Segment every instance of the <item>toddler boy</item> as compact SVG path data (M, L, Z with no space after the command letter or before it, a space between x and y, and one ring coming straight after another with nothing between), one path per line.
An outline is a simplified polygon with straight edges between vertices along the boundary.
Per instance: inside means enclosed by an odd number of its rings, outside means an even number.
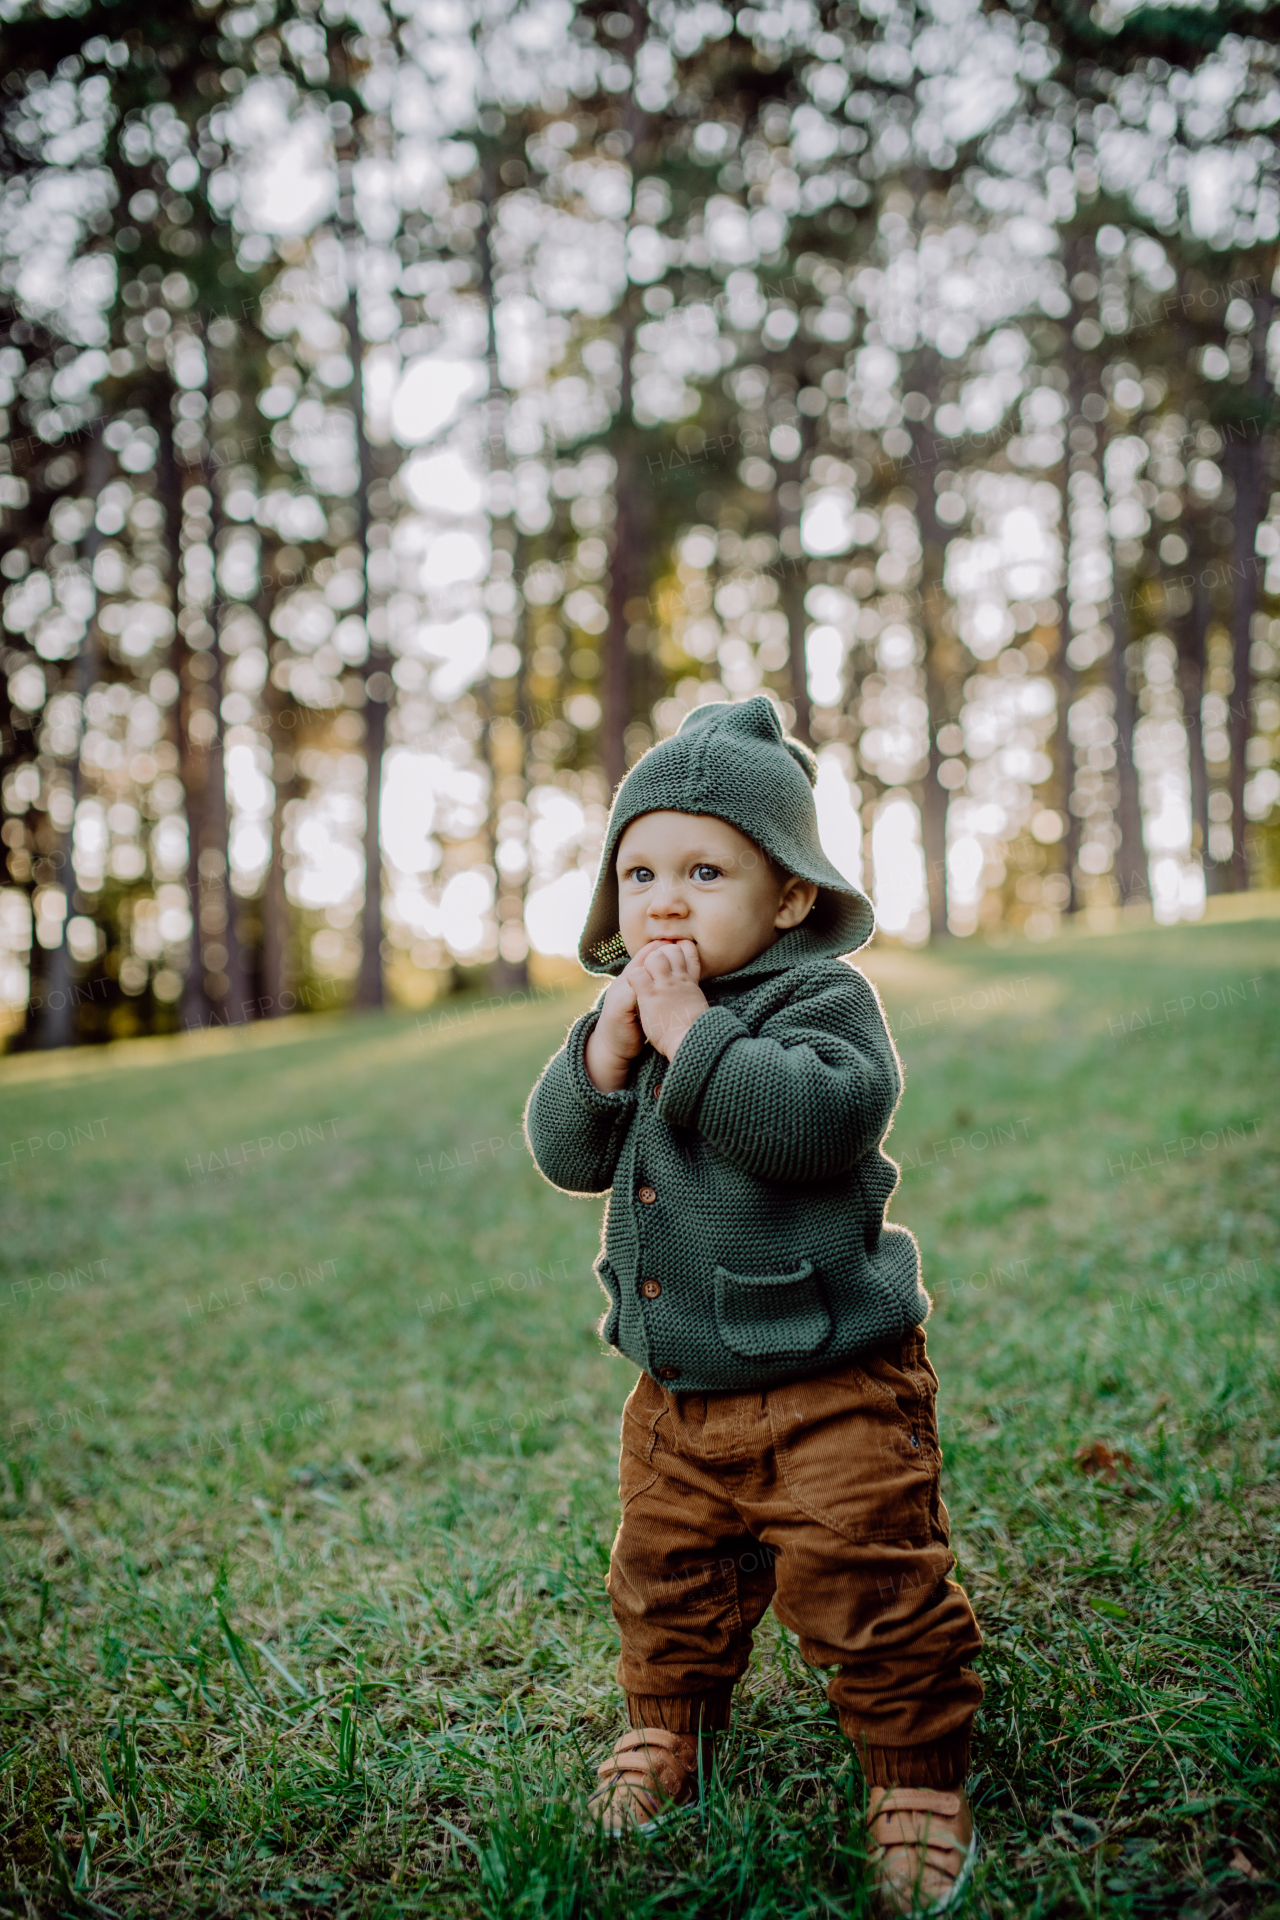
M931 1370L921 1324L929 1311L912 1234L883 1220L898 1170L880 1149L902 1088L898 1062L874 988L845 958L872 934L872 907L820 850L809 752L784 734L771 702L759 695L739 704L703 706L637 763L616 794L580 952L584 967L614 979L545 1069L528 1103L527 1137L544 1177L570 1194L610 1194L598 1273L610 1302L601 1334L643 1370L622 1411L621 1517L606 1585L623 1642L617 1671L631 1724L603 1765L591 1809L609 1830L643 1829L698 1794L698 1774L749 1659L753 1630L770 1603L811 1665L836 1669L827 1690L871 1787L867 1826L881 1892L897 1912L939 1912L952 1903L973 1861L972 1825L962 1788L981 1683L969 1664L981 1641L967 1597L952 1581Z

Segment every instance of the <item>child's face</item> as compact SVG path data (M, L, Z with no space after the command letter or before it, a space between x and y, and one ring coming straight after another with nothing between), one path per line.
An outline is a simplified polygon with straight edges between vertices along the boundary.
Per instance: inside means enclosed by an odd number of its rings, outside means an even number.
M759 848L737 828L713 816L663 811L643 815L625 829L616 854L621 935L632 957L651 941L692 941L698 950L702 979L732 973L769 947L780 932L801 922L818 894L815 884L795 878L780 880Z

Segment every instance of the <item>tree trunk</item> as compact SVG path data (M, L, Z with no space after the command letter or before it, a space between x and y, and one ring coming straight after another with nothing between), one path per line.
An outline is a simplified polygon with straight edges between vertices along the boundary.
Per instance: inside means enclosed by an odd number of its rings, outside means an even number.
M1134 754L1134 737L1138 710L1129 683L1128 647L1130 634L1125 592L1112 539L1107 534L1112 576L1110 611L1113 641L1109 667L1117 732L1116 748L1119 801L1115 817L1121 841L1114 860L1121 905L1151 896L1144 840L1139 783ZM1103 440L1098 464L1103 480L1103 496L1105 501L1105 444Z
M242 1024L245 984L231 892L222 715L222 663L217 633L216 494L208 484L215 564L214 597L206 615L182 602L184 484L173 447L171 422L159 418L158 476L166 518L177 634L174 645L174 662L181 688L177 708L179 763L188 828L188 886L193 924L191 953L180 1008L183 1025L189 1028L210 1024ZM212 943L223 947L227 956L221 968L206 967L205 951ZM229 985L221 992L210 992L210 976L222 971Z
M205 988L201 944L202 883L199 862L204 821L205 759L191 735L191 718L198 704L193 697L204 684L193 677L192 666L197 651L188 646L184 624L188 611L182 604L182 486L173 445L171 422L159 416L155 422L159 435L157 467L160 496L165 512L173 609L177 627L173 644L173 667L181 688L175 710L179 764L188 834L187 880L192 922L191 948L180 1004L180 1017L184 1027L191 1030L208 1024L213 1010Z
M1074 790L1074 755L1069 726L1070 710L1078 690L1078 677L1066 657L1069 628L1065 612L1059 628L1059 655L1056 665L1057 714L1054 738L1054 754L1061 808L1066 824L1062 847L1063 868L1070 890L1066 909L1069 914L1079 911L1081 904L1076 874L1080 837L1080 819L1071 806Z
M217 640L217 585L209 619L182 601L182 551L184 486L173 447L171 423L163 418L156 421L160 439L158 473L170 551L173 597L178 629L174 645L174 663L181 687L177 708L179 764L188 828L188 886L193 924L192 945L180 1008L182 1023L188 1029L210 1024L240 1024L243 1020L244 981L229 883L228 828L221 708L222 696L221 656ZM205 949L208 944L224 946L227 958L222 969L206 968ZM224 971L229 985L223 993L210 993L209 978L216 971ZM203 643L192 645L193 634Z
M640 571L645 534L640 511L641 481L633 407L633 380L638 296L634 286L625 287L621 305L621 375L619 407L609 444L618 464L615 491L616 511L607 600L608 623L602 641L600 760L611 796L627 771L626 732L631 716L633 689L628 633L627 602L647 589L648 574ZM639 106L633 85L620 96L622 129L628 142L629 162L633 175L657 166L651 117ZM632 63L649 34L650 18L647 0L624 0L616 12L630 21L630 32L616 36L616 57Z
M371 651L370 664L375 670L366 680L368 695L365 710L365 752L367 772L366 817L364 836L365 886L361 912L362 951L354 1004L364 1008L380 1008L384 1003L382 957L382 865L380 837L382 772L387 730L387 694L379 685L369 688L369 681L389 678L380 656Z
M782 558L783 574L781 593L781 607L788 626L789 672L791 703L795 710L794 733L805 744L812 744L812 712L808 685L805 634L807 619L804 603L805 579L801 559L797 556Z
M1078 874L1081 820L1071 805L1075 789L1076 764L1069 722L1070 711L1078 692L1078 676L1067 656L1071 635L1069 616L1069 583L1072 546L1072 503L1069 481L1072 465L1069 436L1074 428L1090 426L1081 410L1086 387L1083 363L1072 338L1078 310L1074 303L1066 322L1068 343L1064 361L1068 378L1068 405L1060 492L1062 519L1063 580L1062 591L1063 611L1059 624L1059 647L1056 669L1058 709L1055 736L1055 752L1063 810L1066 821L1062 858L1069 889L1067 912L1077 914L1083 905ZM1079 241L1071 242L1065 255L1069 282L1080 266Z
M514 711L522 717L516 725L517 767L506 773L499 772L493 729L499 697L492 677L486 682L484 744L490 779L489 842L493 855L499 948L492 975L497 990L510 995L526 988L528 981L527 956L509 958L500 950L505 927L512 924L523 930L526 880L504 878L497 865L498 825L501 807L509 801L527 800L526 754L527 720L525 716L526 653L522 598L514 618L492 615L494 631L517 643L521 663L514 685ZM506 472L509 467L506 438L507 397L502 384L498 351L491 237L493 204L498 194L492 155L485 162L482 192L484 216L478 235L481 294L486 316L486 352L488 372L485 437L490 471ZM509 551L517 579L520 539L512 529ZM513 696L510 692L502 696L503 704L510 710ZM510 510L492 517L508 519ZM500 551L496 538L492 550Z
M266 1018L280 1017L286 1010L281 1003L288 984L289 922L282 843L285 826L285 809L293 794L293 776L284 772L282 764L288 755L277 744L274 759L275 800L273 809L271 858L264 889L261 1015Z
M243 1024L251 1015L247 1007L248 981L238 921L236 898L231 883L230 842L230 814L226 793L225 734L222 710L224 695L224 662L221 646L222 606L216 571L221 523L220 505L211 465L205 465L204 485L210 496L211 544L215 556L214 597L209 610L213 636L209 656L214 670L208 683L217 724L207 755L205 833L202 855L208 855L206 865L212 870L217 855L221 861L220 894L220 908L226 919L223 940L227 955L224 971L229 984L223 997L223 1017L226 1024Z
M1178 676L1187 741L1191 797L1192 851L1199 854L1205 877L1206 891L1211 891L1212 862L1209 857L1208 781L1203 734L1203 704L1207 633L1210 609L1198 519L1189 515L1184 522L1189 534L1191 584L1187 608L1177 622Z
M1266 367L1268 334L1277 302L1271 293L1255 302L1255 323L1252 337L1253 363L1249 387L1250 408L1244 418L1233 424L1237 435L1229 440L1224 465L1234 484L1232 595L1230 626L1233 667L1233 689L1230 709L1232 832L1232 859L1226 869L1232 890L1247 890L1249 879L1244 791L1247 775L1246 751L1251 731L1251 626L1258 596L1257 530L1264 513L1266 472L1263 435L1271 397Z
M635 592L639 530L637 523L639 477L636 472L632 391L636 322L634 293L629 288L624 295L621 346L621 394L612 443L618 468L615 491L616 513L607 602L608 622L602 644L602 714L600 744L602 769L612 795L627 771L625 732L630 719L631 684L627 605Z
M1121 903L1149 898L1149 883L1143 835L1138 775L1133 753L1137 711L1130 685L1127 656L1129 632L1123 585L1112 551L1113 582L1110 613L1114 639L1109 663L1117 734L1116 748L1119 803L1116 817L1121 839L1115 862Z
M205 760L191 739L191 715L200 708L193 703L189 682L190 653L184 646L178 651L187 656L180 677L183 683L178 703L179 775L183 786L188 832L187 884L192 920L191 948L181 1000L181 1021L188 1030L212 1023L213 1004L206 989L202 950L205 901L200 864L201 844L205 810Z
M938 746L938 732L948 721L943 684L937 668L935 646L927 639L925 664L929 746L927 767L922 786L921 824L923 853L925 857L931 940L944 939L948 932L948 914L946 846L948 794L939 781L939 770L945 757Z
M515 923L523 929L529 866L521 878L506 878L497 866L498 823L501 807L511 800L527 801L526 744L528 727L527 706L526 639L522 606L514 623L513 642L521 653L521 664L508 699L511 713L494 715L492 693L489 700L489 715L484 731L484 745L490 773L490 844L494 852L495 896L500 941L504 926ZM496 989L503 994L516 994L528 986L527 940L525 956L509 959L499 950L491 975ZM501 718L515 729L518 760L515 770L501 772L492 731L494 718ZM522 547L518 535L512 558L518 563ZM528 826L526 819L526 850Z
M39 1045L44 998L43 975L37 992L38 949L34 942L35 894L39 886L47 883L39 870L42 857L36 844L0 857L0 885L11 879L24 898L32 925L33 943L29 957L30 967L23 1030L13 1044L24 1049ZM36 756L39 716L14 707L10 698L8 677L0 673L0 755L5 766ZM35 839L28 827L23 834ZM7 546L17 546L16 538Z
M802 442L800 455L791 463L776 461L777 481L773 494L773 531L780 547L780 606L787 622L790 693L795 712L794 735L806 744L812 744L812 715L807 674L806 632L807 616L805 605L806 572L799 534L800 514L797 509L783 507L781 497L785 487L794 486L798 490L806 464L807 442L811 433L811 422L803 416L800 427Z
M1244 793L1248 770L1246 756L1251 730L1251 623L1257 600L1257 563L1255 544L1258 525L1262 517L1264 483L1261 442L1256 439L1229 451L1226 467L1237 487L1233 517L1231 634L1233 682L1230 710L1230 791L1232 807L1232 854L1222 869L1232 891L1245 891L1249 884Z
M390 686L390 655L382 645L376 645L370 630L365 685L366 820L364 834L365 880L360 922L362 947L354 1004L368 1009L383 1006L382 922L381 791ZM370 497L375 478L372 454L365 427L362 342L359 327L354 265L346 317L354 372L353 403L361 483L357 502L359 544L364 558L364 613L367 629L373 624L368 581L370 549Z
M349 292L346 317L350 354L354 371L351 391L360 476L357 499L358 539L364 562L364 614L369 644L365 678L366 815L363 841L365 876L361 915L361 958L353 1002L361 1008L380 1008L384 1003L382 939L381 787L387 728L387 708L392 692L390 654L380 639L375 643L369 576L371 511L370 496L376 479L372 451L366 432L363 378L363 345L359 323L356 240L351 158L340 164L340 217L346 226Z
M286 889L283 841L288 803L299 794L293 751L294 740L292 727L287 733L282 724L283 713L292 711L287 695L276 686L269 673L264 691L273 756L272 774L274 790L270 861L264 887L262 917L261 1017L275 1018L290 1010L281 1005L289 984L290 919Z
M923 421L912 424L912 467L922 548L920 589L928 727L928 756L920 798L922 839L926 869L931 939L944 939L948 932L948 899L946 845L949 796L937 777L945 756L938 746L938 732L953 719L953 684L956 677L953 648L944 626L946 611L944 580L947 537L937 514L934 475L935 456L933 437ZM914 371L914 386L931 400L930 414L937 399L938 379L936 355L927 349L918 356Z
M80 745L83 739L85 703L96 679L98 656L98 631L96 609L89 619L79 652L73 680L79 704L79 732L72 767L72 822L61 837L62 875L67 904L59 946L50 953L46 966L47 985L41 1043L46 1049L72 1045L75 1037L71 969L67 930L74 907L75 883L74 858L74 825L82 788L82 767ZM99 427L91 441L84 469L84 493L95 503L106 482L108 462ZM102 539L95 521L91 521L81 546L90 574Z
M1193 846L1197 826L1200 834L1200 853L1207 896L1224 890L1224 865L1211 857L1209 849L1209 782L1204 753L1203 706L1208 630L1213 613L1206 575L1211 562L1204 513L1191 509L1184 493L1184 524L1187 536L1192 584L1189 610L1178 632L1180 686L1187 737L1192 804ZM1184 270L1180 269L1177 287L1179 296L1176 329L1177 351L1188 365L1193 365L1200 339L1188 316L1195 303ZM1192 455L1183 448L1188 464Z

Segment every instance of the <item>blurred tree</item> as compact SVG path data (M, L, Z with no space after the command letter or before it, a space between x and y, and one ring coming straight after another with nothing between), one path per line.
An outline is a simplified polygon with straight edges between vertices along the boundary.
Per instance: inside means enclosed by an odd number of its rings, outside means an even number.
M883 924L913 939L1007 921L1043 935L1063 908L1193 893L1198 852L1210 883L1244 884L1279 816L1269 555L1273 550L1275 201L1273 22L1250 11L1019 9L927 15L901 2L789 15L579 2L555 39L519 4L432 20L278 0L275 9L185 6L153 19L130 1L72 16L32 6L2 29L10 81L0 111L1 378L14 388L1 496L7 702L2 970L18 978L33 921L31 1036L69 977L79 1035L173 1023L281 1010L292 993L427 994L463 959L520 984L529 926L589 857L611 782L696 701L768 689L822 756L825 806L850 788L876 849ZM59 272L36 271L52 182L64 194ZM454 409L420 431L412 413L441 371L460 382ZM296 162L310 211L281 213L282 174ZM1178 805L1192 816L1192 842L1176 853Z
M62 789L66 820L55 850L65 907L57 941L46 962L46 983L44 1017L39 1037L42 1046L56 1048L72 1044L75 1036L75 1002L70 930L77 895L74 885L74 828L83 782L80 750L86 704L96 676L99 637L96 619L90 616L75 660L73 688L67 689L71 710L66 731L69 737L69 781ZM100 425L92 432L84 459L83 481L86 500L95 504L105 484L108 462ZM94 519L90 518L81 535L81 559L90 580L101 537Z
M1261 574L1257 550L1258 531L1267 515L1267 472L1280 479L1274 430L1280 422L1273 377L1268 366L1268 346L1277 311L1275 277L1280 258L1272 246L1261 253L1262 273L1249 276L1250 288L1261 287L1240 303L1248 309L1231 345L1237 350L1241 380L1225 451L1224 470L1233 490L1232 597L1230 629L1232 649L1231 762L1230 788L1233 831L1230 871L1232 888L1244 891L1250 884L1245 798L1250 744L1254 734L1251 656Z

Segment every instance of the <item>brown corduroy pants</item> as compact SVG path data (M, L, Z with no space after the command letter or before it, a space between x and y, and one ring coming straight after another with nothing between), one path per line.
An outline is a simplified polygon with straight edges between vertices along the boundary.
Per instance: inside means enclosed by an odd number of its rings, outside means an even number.
M623 1644L616 1676L626 1693L630 1723L690 1731L728 1726L732 1687L747 1668L754 1629L771 1601L779 1621L798 1635L802 1657L815 1667L837 1667L827 1693L872 1785L955 1787L967 1772L970 1727L983 1687L969 1663L982 1643L968 1597L947 1575L954 1564L940 1485L941 1460L935 1410L937 1382L919 1329L837 1369L767 1390L702 1393L667 1391L643 1373L623 1408L620 1472L621 1517L606 1584Z

